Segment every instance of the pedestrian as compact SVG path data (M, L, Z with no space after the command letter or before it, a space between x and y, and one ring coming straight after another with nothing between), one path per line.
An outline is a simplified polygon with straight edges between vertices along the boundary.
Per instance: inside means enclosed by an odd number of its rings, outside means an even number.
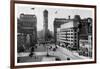
M31 57L35 54L33 53L34 51L34 47L31 47L31 50L29 56Z
M29 56L32 57L33 56L33 52L30 52Z

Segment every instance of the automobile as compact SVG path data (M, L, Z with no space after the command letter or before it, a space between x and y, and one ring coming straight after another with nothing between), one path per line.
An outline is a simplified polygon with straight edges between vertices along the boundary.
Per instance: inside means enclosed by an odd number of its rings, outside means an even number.
M55 60L57 61L61 61L62 60L58 57L57 56Z
M67 49L72 50L72 47L68 45L67 48Z
M68 58L67 56L67 60L70 60L69 56Z

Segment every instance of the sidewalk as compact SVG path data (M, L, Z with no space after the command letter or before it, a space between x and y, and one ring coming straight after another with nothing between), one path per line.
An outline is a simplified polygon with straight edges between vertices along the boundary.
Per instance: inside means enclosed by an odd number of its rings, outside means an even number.
M42 61L55 61L55 57L44 57L43 56Z
M89 59L89 57L82 56L78 55L78 53L74 51L69 51L69 50L59 46L57 46L59 50L60 51L64 54L68 56L73 59Z
M19 53L18 52L17 57L24 57L29 56L30 52L24 52L23 53ZM33 56L42 56L47 54L47 52L34 52L35 55Z

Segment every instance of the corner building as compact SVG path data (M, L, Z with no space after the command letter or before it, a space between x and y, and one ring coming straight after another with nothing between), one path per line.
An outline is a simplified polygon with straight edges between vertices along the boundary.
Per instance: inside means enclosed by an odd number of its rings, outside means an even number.
M63 44L64 43L67 47L68 45L71 49L78 50L79 48L79 36L78 38L79 34L79 30L78 25L79 27L79 21L74 19L70 19L65 23L60 25L59 31L57 31L57 37L58 35L57 40L57 42L61 43L59 44Z
M18 25L17 27L18 27L17 33L19 33L16 35L20 36L18 40L20 40L22 38L24 39L22 39L23 43L21 46L24 46L24 48L29 48L30 46L34 46L35 43L36 45L37 39L37 19L35 15L30 14L26 14L22 13L21 15L20 13L20 16L17 21ZM21 42L18 43L21 44ZM20 37L21 37L21 38L20 38Z

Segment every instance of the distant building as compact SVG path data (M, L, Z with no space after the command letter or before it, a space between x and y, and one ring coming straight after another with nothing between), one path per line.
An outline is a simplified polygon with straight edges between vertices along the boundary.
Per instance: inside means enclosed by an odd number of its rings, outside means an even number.
M92 43L92 18L84 18L86 19L81 19L80 24L81 22L80 27L80 37L79 35L80 40L79 41L81 49L83 48L88 50L86 51L84 51L88 53L88 55L86 56L92 57L92 48L93 50Z
M85 19L81 19L80 22L80 37L79 35L80 39L88 39L88 36L91 35L92 35L92 19L90 18L83 18Z
M80 33L79 33L80 35L79 34L80 42L82 43L83 42L84 43L84 39L86 43L89 43L90 45L93 45L91 44L92 42L91 41L92 40L92 19L91 18L81 19L81 21L80 21ZM86 41L87 41L87 42ZM90 42L91 42L91 43Z
M44 37L44 41L47 41L48 39L48 11L46 10L44 10L43 15L44 19L43 26L43 31Z
M20 16L17 21L18 25L17 28L18 26L17 32L19 37L21 35L24 36L24 40L23 38L24 42L24 46L29 47L34 45L37 41L37 19L35 15L29 14L22 14L24 13L20 14ZM22 34L23 34L24 35L22 35ZM26 44L25 45L25 43L26 43Z

